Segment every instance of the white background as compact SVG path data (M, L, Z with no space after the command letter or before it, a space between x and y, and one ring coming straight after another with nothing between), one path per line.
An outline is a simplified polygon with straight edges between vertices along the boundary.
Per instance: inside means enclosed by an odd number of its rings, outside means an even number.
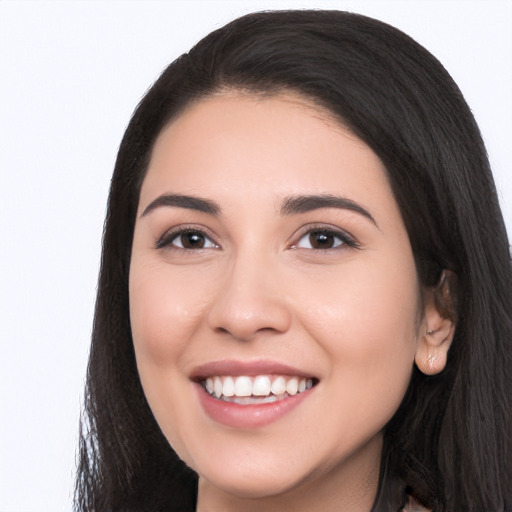
M208 32L243 13L261 9L315 7L347 9L376 17L404 30L435 54L458 82L479 123L491 158L509 233L512 234L512 190L511 157L512 131L512 2L456 0L294 1L113 1L0 1L0 341L0 512L51 512L71 510L71 492L79 411L89 341L107 191L118 145L135 105L163 68Z

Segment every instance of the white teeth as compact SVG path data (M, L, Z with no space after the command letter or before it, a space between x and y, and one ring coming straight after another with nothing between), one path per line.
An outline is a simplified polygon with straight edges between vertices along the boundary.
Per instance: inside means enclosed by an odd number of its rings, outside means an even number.
M214 391L214 395L218 398L220 398L222 396L223 386L220 377L215 377L213 381Z
M294 377L290 379L289 379L286 386L286 390L288 394L293 396L293 395L297 394L298 390L298 379Z
M237 377L235 384L235 395L239 397L247 397L252 395L253 387L252 382L250 378L245 376Z
M266 375L260 375L255 377L243 376L212 376L205 379L203 383L206 390L209 394L227 401L235 402L240 404L263 403L271 403L303 392L313 387L313 378L288 377L282 376L273 377Z
M274 395L280 395L285 393L286 391L286 381L284 377L280 376L281 377L278 377L273 381L271 386L271 390Z
M257 376L254 380L252 387L252 394L256 396L266 396L270 394L271 388L270 378L267 376Z
M232 377L229 376L224 379L223 388L223 395L227 397L232 397L235 393L235 385L234 381Z

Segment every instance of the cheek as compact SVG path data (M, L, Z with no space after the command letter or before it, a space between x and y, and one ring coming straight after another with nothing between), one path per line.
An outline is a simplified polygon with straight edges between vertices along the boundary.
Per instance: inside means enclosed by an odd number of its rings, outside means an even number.
M303 316L304 324L322 348L326 357L331 362L329 378L340 391L340 396L352 401L354 407L370 405L387 409L386 414L393 413L403 397L410 379L416 348L418 316L420 305L416 272L412 258L401 265L369 263L356 261L337 275L320 275L315 287L310 287L310 292L297 298L297 304L303 302L309 305Z
M189 408L187 389L190 384L183 374L182 368L186 365L189 346L195 332L205 304L205 293L175 272L171 276L165 266L138 265L136 258L132 263L129 286L130 300L130 317L137 367L146 398L157 422L172 446L184 459L188 459L188 452L182 441L187 438L191 426L179 412Z
M130 320L137 365L145 393L151 406L153 396L159 394L161 398L165 397L165 393L158 392L178 384L172 381L179 372L188 343L193 334L202 311L204 302L196 287L185 284L178 273L171 275L165 265L156 265L140 264L135 257L130 272L129 292L130 300Z
M295 275L295 281L298 285L295 293L297 309L302 309L313 329L324 334L327 339L336 339L336 345L343 344L345 340L351 344L357 337L359 342L352 348L365 350L373 347L378 350L380 346L394 343L401 344L404 338L413 339L416 330L419 308L419 289L414 265L412 261L400 266L361 258L334 272L316 272L313 280L308 274L298 283Z
M163 267L155 267L132 265L130 276L130 317L133 339L138 361L142 362L147 360L156 365L167 365L171 362L178 363L178 357L192 335L206 305L205 289L190 281L190 276L181 275L177 272L170 273Z

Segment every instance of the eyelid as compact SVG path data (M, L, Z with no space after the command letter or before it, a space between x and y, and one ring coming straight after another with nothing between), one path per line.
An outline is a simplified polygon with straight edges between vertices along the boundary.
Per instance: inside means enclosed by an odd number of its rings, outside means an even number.
M301 249L318 252L332 252L337 250L341 250L345 248L351 248L360 249L361 245L355 237L347 231L338 227L329 224L315 223L303 227L292 237L297 241L290 245L290 249L298 250ZM342 244L332 248L324 249L317 249L311 248L311 249L299 247L298 244L305 236L316 231L323 232L331 234L341 240Z
M214 245L216 249L221 248L220 244L216 241L216 237L211 232L211 231L203 226L195 224L180 224L169 229L156 241L155 246L158 249L163 249L172 246L173 250L192 251L197 251L212 248L194 249L182 248L178 246L172 245L172 241L178 237L181 234L185 232L195 232L210 240Z
M295 242L289 244L289 248L295 250L303 248L297 246L302 238L312 232L317 231L322 231L331 234L339 239L343 242L336 247L325 249L303 249L318 252L331 252L346 248L353 248L360 249L361 245L355 237L347 231L336 226L323 223L314 223L302 227L293 237ZM195 224L180 224L165 231L163 235L156 240L155 247L158 249L163 249L170 246L172 241L181 234L188 231L199 233L209 240L215 245L215 249L222 248L216 237L209 229L204 226ZM197 251L212 248L196 249L181 248L178 246L172 246L174 250L191 251Z

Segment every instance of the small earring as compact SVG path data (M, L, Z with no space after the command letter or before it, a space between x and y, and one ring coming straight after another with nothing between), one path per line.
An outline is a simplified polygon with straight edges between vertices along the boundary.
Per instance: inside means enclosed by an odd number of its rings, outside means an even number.
M435 331L433 329L429 329L427 328L426 332L426 336L428 336L432 335Z

